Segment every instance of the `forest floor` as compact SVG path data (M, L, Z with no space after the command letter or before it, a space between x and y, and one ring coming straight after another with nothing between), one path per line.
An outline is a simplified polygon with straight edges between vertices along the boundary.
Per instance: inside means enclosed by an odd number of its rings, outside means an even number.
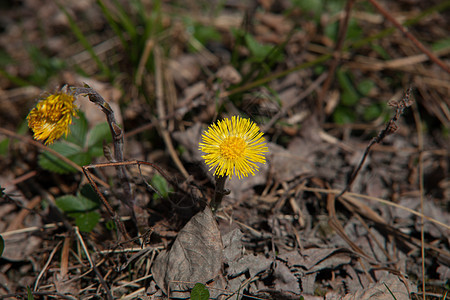
M0 265L0 299L320 299L447 299L450 288L450 182L449 178L450 120L450 1L314 0L206 1L96 0L67 1L13 0L0 3ZM217 210L211 211L210 205L215 196L215 177L203 159L198 145L209 125L233 115L252 120L263 131L268 151L257 172L241 179L235 176L224 183L227 192ZM100 105L91 104L93 92L76 96L79 111L67 136L48 146L34 140L25 118L38 101L62 89L82 88L86 85L108 102L120 127L113 136Z

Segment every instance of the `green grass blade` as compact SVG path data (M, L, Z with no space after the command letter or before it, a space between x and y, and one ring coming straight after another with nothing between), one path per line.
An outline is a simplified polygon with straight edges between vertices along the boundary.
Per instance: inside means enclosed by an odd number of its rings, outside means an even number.
M384 285L389 292L393 298L394 300L398 300L397 299L390 289L386 284L386 283L383 282Z
M21 78L10 74L4 70L2 69L0 69L0 75L5 77L6 78L11 82L16 85L22 87L28 86L32 86L33 84Z
M79 41L90 55L91 57L96 63L100 69L106 76L111 77L111 72L107 66L103 63L95 52L92 46L86 38L74 20L70 15L63 5L58 4L58 5L62 11L66 16L68 19L70 28L75 35Z
M97 0L97 3L106 19L108 23L111 27L114 32L119 38L124 48L126 49L128 48L128 44L123 34L122 30L116 21L114 17L108 9L102 0Z
M118 13L117 17L118 17L124 29L128 34L129 35L131 40L135 40L136 39L138 34L137 35L136 25L133 21L129 16L129 14L121 4L116 0L113 1Z

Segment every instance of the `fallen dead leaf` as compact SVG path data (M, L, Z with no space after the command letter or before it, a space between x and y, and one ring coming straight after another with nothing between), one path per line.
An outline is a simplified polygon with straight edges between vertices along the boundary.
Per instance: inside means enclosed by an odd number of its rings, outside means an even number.
M182 293L193 287L194 283L200 282L204 284L218 277L222 269L223 261L223 247L220 233L214 216L210 208L206 206L205 210L198 213L189 221L179 233L175 241L170 250L165 250L160 253L155 261L152 269L152 273L157 284L167 295L169 292L172 297L176 294L187 295Z
M373 284L366 289L362 289L353 294L348 294L341 300L367 300L371 299L384 300L389 300L393 299L402 300L410 300L408 289L405 285L399 278L400 277L390 274L380 279L377 283ZM409 291L413 292L417 291L417 287L409 282L405 283L409 285Z

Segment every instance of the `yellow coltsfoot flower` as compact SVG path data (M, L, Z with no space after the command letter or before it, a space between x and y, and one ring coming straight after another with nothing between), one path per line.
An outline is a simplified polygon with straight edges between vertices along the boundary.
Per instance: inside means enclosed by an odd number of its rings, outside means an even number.
M74 103L75 97L68 93L61 91L55 94L52 94L41 100L37 103L36 107L31 110L27 117L28 122L28 126L34 133L34 139L45 141L45 144L52 144L56 139L60 138L64 133L66 137L69 132L69 126L72 122L72 117L77 116L77 107Z
M216 123L218 124L212 124L202 136L202 141L199 145L199 149L207 154L202 156L205 160L206 164L210 166L210 170L216 167L214 175L221 176L229 176L231 179L234 174L240 179L244 176L247 177L249 173L253 175L259 169L256 163L260 163L265 164L265 154L268 150L262 133L257 125L248 119L243 119L238 116L234 116L230 119L226 118Z

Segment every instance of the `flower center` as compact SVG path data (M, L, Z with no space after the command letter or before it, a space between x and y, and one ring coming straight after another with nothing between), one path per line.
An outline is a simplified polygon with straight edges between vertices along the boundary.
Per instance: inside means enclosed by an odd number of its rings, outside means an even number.
M227 137L220 145L220 152L221 154L225 159L232 160L242 157L246 147L246 143L245 140L239 137Z

